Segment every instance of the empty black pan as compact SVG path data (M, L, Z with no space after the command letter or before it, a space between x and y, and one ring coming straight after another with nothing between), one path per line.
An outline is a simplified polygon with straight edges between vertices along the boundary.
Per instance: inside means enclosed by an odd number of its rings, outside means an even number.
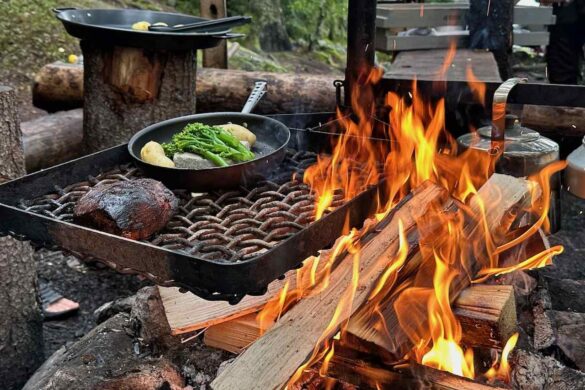
M285 149L290 139L290 131L287 126L277 120L249 113L257 101L263 94L263 87L257 85L241 113L227 112L199 114L170 119L150 126L142 130L133 136L128 145L129 152L139 166L147 176L161 181L173 189L186 189L199 192L206 192L211 190L236 188L242 185L246 186L269 176L283 160L285 155ZM199 122L211 125L219 125L229 123L243 125L256 135L257 140L252 149L256 156L253 160L224 167L216 167L204 169L191 169L171 168L156 166L142 161L140 157L140 151L147 142L154 141L161 143L170 141L173 135L180 132L188 123Z
M203 49L216 46L224 39L241 37L244 35L231 33L229 28L218 26L203 30L175 32L133 30L132 25L143 20L152 24L163 22L169 26L184 25L209 21L206 19L182 14L133 9L91 9L57 8L52 10L62 23L69 34L83 40L89 40L109 45L116 45L151 49L156 50L172 50Z

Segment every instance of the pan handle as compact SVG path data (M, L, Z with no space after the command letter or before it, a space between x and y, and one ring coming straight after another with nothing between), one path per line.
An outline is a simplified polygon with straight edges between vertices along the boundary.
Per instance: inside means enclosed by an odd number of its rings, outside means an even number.
M73 7L56 7L58 8L53 8L52 11L56 15L61 13L62 12L70 10L76 10L79 8Z
M256 81L255 85L253 89L248 98L248 99L241 112L244 113L250 113L254 108L266 92L267 81Z

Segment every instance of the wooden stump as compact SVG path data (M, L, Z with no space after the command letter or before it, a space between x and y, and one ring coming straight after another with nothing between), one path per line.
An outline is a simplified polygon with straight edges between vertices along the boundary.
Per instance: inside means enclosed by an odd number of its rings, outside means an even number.
M37 299L36 286L37 277L32 248L27 244L6 236L0 238L0 381L3 389L20 389L27 379L44 360L41 315ZM21 176L25 173L24 160L19 123L16 107L16 96L10 88L0 86L0 182Z
M152 51L145 49L109 46L105 47L89 41L82 41L81 46L84 57L84 139L87 152L93 152L125 142L136 132L149 125L162 120L194 113L196 101L195 89L196 65L196 51Z

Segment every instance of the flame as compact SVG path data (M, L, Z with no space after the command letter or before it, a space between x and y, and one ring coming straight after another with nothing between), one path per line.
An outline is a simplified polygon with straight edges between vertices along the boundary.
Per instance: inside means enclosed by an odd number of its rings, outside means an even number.
M510 337L505 346L502 352L500 363L494 362L494 365L484 374L486 378L491 381L498 379L508 383L510 382L510 378L511 370L508 359L509 359L509 355L516 345L519 335L517 332Z
M461 326L451 309L449 292L450 284L457 274L435 253L436 268L433 280L434 289L428 303L428 310L429 324L433 342L433 346L421 359L422 364L469 378L474 379L473 353L469 348L465 353L459 344L461 340Z
M468 64L466 70L466 77L468 82L468 86L469 86L472 92L475 99L480 102L482 106L486 106L485 105L486 85L477 78L473 72L471 64Z
M399 246L395 256L386 260L384 272L369 294L367 302L355 315L370 317L373 330L389 340L388 345L395 345L396 334L391 334L381 307L390 303L402 331L414 347L399 357L469 378L485 374L474 372L473 349L461 347L462 331L461 326L451 307L457 293L471 281L478 282L498 274L544 266L551 263L553 257L562 252L562 247L556 246L512 265L500 264L500 254L524 241L540 229L548 227L547 213L550 200L550 177L565 167L564 163L553 163L531 178L532 200L525 211L534 217L531 225L519 238L505 239L517 215L506 215L499 226L490 230L488 206L499 203L502 194L496 193L485 199L478 196L478 190L494 172L499 154L495 155L471 148L460 151L456 141L445 128L445 100L426 102L414 82L410 95L403 96L393 92L387 94L384 104L391 109L387 123L373 119L376 111L373 87L381 78L381 71L376 69L360 78L362 87L353 89L351 98L355 116L348 116L337 110L337 121L341 131L333 136L332 153L319 157L317 162L305 171L303 179L315 196L315 219L323 218L333 207L336 199L349 200L385 178L384 198L379 197L374 216L379 222L407 194L427 180L445 188L458 205L448 212L441 207L431 210L417 222L420 261L433 267L420 267L397 285L398 277L405 268L409 253L409 245L403 223L399 221ZM329 275L336 261L350 253L353 260L352 279L310 357L295 373L288 384L296 382L306 369L317 362L322 362L320 374L325 375L335 351L331 338L335 336L335 342L344 342L344 323L340 324L352 311L352 304L360 276L360 239L376 225L370 220L361 231L353 230L338 239L332 249L304 265L300 271L303 282L292 289L287 286L258 314L259 321L274 320L293 303L305 296L322 293L329 285ZM508 380L510 369L507 358L517 339L517 335L506 344L500 363L485 373L487 377ZM469 65L467 72L469 86L478 102L485 103L485 85L478 80ZM454 46L447 55L441 72L447 72L455 54ZM372 142L373 135L385 138L390 142Z

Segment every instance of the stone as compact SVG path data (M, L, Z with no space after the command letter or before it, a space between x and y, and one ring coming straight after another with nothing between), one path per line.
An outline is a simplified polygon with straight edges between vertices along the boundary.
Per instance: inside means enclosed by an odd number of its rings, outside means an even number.
M546 278L547 283L552 305L552 309L562 311L570 311L582 313L585 313L585 280L556 279L550 278Z
M552 311L551 313L555 323L556 333L556 338L555 345L559 347L568 358L581 370L585 370L585 313L580 313L556 311Z

